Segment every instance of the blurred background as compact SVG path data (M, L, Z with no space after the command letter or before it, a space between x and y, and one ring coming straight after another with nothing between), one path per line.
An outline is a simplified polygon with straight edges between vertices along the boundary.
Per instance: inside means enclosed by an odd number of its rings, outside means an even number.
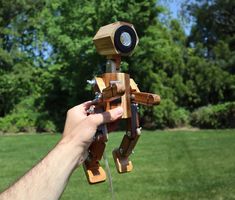
M162 99L161 105L153 108L141 107L141 123L144 128L151 129L160 129L190 126L202 128L224 128L235 127L235 2L231 0L184 0L180 1L132 0L128 1L120 0L26 0L1 0L0 13L0 132L53 132L62 131L67 109L84 101L93 99L92 89L85 81L102 73L102 68L105 63L105 58L97 54L92 39L98 29L102 26L119 20L133 23L140 38L140 42L132 57L123 59L122 71L130 74L138 84L141 90L159 94Z

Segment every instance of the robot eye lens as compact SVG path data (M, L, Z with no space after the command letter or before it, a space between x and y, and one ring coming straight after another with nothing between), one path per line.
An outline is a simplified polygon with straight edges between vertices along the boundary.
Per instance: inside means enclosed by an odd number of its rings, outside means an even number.
M132 41L132 39L129 33L127 32L123 32L120 36L120 40L122 44L123 45L127 47L129 47L131 45Z
M115 48L118 52L120 54L124 56L128 56L134 49L135 48L138 41L137 40L137 35L133 27L126 25L122 25L124 26L121 26L117 29L116 30L114 36L114 42Z

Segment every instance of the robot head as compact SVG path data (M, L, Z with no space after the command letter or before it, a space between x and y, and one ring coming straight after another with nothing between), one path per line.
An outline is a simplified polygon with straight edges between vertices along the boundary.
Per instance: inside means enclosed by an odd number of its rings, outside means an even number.
M93 39L94 43L99 54L107 56L113 56L117 55L126 56L131 55L131 54L137 45L139 41L139 39L133 25L125 22L116 22L111 24L101 27L96 34Z

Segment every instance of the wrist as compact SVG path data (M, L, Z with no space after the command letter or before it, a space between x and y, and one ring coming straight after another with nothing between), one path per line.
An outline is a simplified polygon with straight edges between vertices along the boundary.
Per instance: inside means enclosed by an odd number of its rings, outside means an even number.
M68 153L69 157L74 161L73 164L75 164L75 168L76 167L83 163L87 157L88 155L87 149L82 145L78 144L78 142L74 139L68 135L65 137L64 137L59 141L58 146Z

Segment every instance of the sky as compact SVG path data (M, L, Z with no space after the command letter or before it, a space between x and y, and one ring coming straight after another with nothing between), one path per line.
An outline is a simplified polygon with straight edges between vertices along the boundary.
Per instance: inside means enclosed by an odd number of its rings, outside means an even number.
M170 11L171 11L174 18L177 18L177 15L180 9L180 4L181 4L179 0L178 1L176 0L172 0L174 1L170 1L169 6Z
M177 19L179 19L180 18L179 13L181 8L181 4L185 1L183 0L160 0L158 1L160 5L164 5L165 8L166 6L169 10L172 17L172 18ZM188 36L190 33L191 28L192 24L193 23L188 23L190 24L184 24L183 27L185 31L185 32ZM193 2L196 0L190 0Z

